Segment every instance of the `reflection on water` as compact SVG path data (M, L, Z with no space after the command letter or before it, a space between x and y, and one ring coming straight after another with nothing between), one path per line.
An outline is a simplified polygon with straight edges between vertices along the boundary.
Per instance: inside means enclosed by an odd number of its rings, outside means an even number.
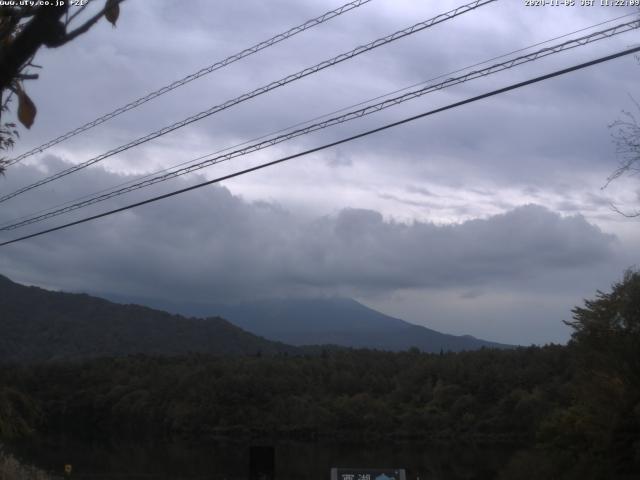
M120 441L82 440L66 437L48 437L11 446L12 451L23 460L47 471L62 475L65 463L73 466L72 480L162 480L247 479L249 466L249 445L229 442L201 443L190 441ZM410 444L359 444L297 443L277 442L275 446L276 462L276 479L281 480L328 480L330 467L407 468L409 479L444 480L496 479L514 454L513 450L502 448L445 447L439 448Z

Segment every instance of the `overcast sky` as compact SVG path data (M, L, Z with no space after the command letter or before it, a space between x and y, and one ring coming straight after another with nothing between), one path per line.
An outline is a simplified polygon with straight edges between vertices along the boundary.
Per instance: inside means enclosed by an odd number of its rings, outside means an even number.
M220 302L289 295L347 295L385 313L447 333L469 334L496 341L524 344L567 341L570 332L561 322L570 319L571 308L620 279L625 269L639 263L640 222L612 212L611 202L628 211L640 205L640 179L628 177L601 189L618 162L608 125L633 108L631 96L640 96L638 59L629 56L461 107L296 160L94 222L0 248L0 272L19 282L72 291L87 291L198 302ZM239 105L1 204L0 219L3 223L322 115L522 48L637 11L622 7L528 7L523 0L500 0ZM18 154L184 76L338 6L340 1L280 0L153 2L126 0L116 29L104 20L79 39L56 50L41 50L36 57L40 78L25 87L39 109L34 127L24 131L13 153ZM202 78L8 169L0 184L0 192L6 193L321 61L461 5L454 1L373 0L368 4ZM636 45L637 30L487 77L461 84L353 122L322 131L62 217L1 235L6 240L271 160L523 80ZM573 38L635 18L631 16L574 34Z

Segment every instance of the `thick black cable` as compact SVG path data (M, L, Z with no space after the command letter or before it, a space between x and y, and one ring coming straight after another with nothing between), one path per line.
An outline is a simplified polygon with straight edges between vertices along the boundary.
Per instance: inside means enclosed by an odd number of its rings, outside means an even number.
M232 99L157 130L137 139L108 151L98 156L70 167L57 173L7 194L0 196L0 203L8 200L26 192L88 167L105 159L162 136L246 101L323 70L377 48L426 29L491 3L498 0L475 0L471 2L439 15L363 45L287 76Z
M442 78L449 77L453 75L488 63L542 45L624 18L638 14L633 12L607 20L521 48L491 58L417 83L346 106L341 108L283 128L241 142L175 165L129 180L108 188L95 192L25 215L13 219L0 224L0 231L12 229L23 225L22 220L28 219L28 224L32 224L31 220L37 220L56 216L61 211L61 207L75 207L80 202L123 187L151 178L189 164L193 164L214 155L250 144L257 141L294 129L348 110L357 107L397 94Z
M413 116L326 144L275 160L184 188L102 213L11 240L0 243L0 247L8 245L60 230L125 211L217 183L301 157L361 138L432 115L520 88L552 78L608 61L640 51L639 46L560 70L501 88Z
M192 164L181 168L167 169L165 174L150 175L138 180L131 181L121 188L115 187L96 194L86 196L76 202L68 202L63 206L52 207L42 214L36 213L0 225L0 231L12 230L36 223L120 196L142 188L146 188L156 184L261 150L289 140L366 116L417 98L421 96L475 79L493 74L558 53L639 28L640 19L621 24L533 52L478 70L471 71L457 77L451 77L440 83L427 85L423 88L406 93L320 122L267 139L227 153L214 152L185 163ZM232 150L228 148L221 151Z

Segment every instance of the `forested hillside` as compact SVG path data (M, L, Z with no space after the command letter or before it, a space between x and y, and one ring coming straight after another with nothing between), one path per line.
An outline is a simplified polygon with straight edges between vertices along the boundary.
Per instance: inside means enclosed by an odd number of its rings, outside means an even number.
M135 305L121 305L88 295L53 292L34 287L21 286L0 275L0 362L34 362L54 360L65 360L134 354L178 355L195 352L219 355L274 354L280 352L296 352L295 348L252 335L220 318L195 319L189 318Z

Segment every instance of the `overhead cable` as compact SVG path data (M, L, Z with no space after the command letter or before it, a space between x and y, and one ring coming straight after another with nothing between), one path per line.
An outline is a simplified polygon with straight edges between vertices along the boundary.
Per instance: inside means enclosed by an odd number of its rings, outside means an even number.
M83 125L53 139L18 156L7 161L6 166L14 164L32 155L36 154L105 122L186 84L256 53L294 36L304 31L326 22L342 14L368 3L373 0L356 0L345 4L338 8L327 12L304 23L272 37L191 74L135 100Z
M498 0L476 0L470 3L417 24L371 42L302 70L235 98L213 107L125 144L84 162L78 164L0 197L0 202L6 201L28 191L78 171L112 156L159 137L190 124L196 122L228 108L325 69L369 51L453 18Z
M60 230L125 211L184 193L272 166L352 141L432 115L517 89L562 75L628 55L639 52L640 47L634 47L616 53L540 76L479 95L388 124L317 147L249 168L168 193L105 212L17 238L0 243L0 247L5 246Z
M224 154L213 154L213 158L199 157L202 161L124 186L108 192L90 197L41 214L35 214L23 220L0 226L0 231L9 231L77 210L143 188L226 161L323 129L369 115L427 94L475 79L493 74L564 51L617 35L640 27L640 20L635 20L555 45L551 46L495 64L479 70L472 71L460 76L450 78L440 83L432 84L374 104L280 135L250 145Z
M528 50L587 30L631 16L636 16L637 12L632 12L616 17L554 37L482 61L459 69L388 92L311 118L258 136L195 158L152 172L143 174L114 186L84 195L29 214L21 216L7 222L0 224L0 228L11 223L45 212L51 211L103 193L108 192L169 171L177 168L203 160L217 154L237 148L314 122L384 98L404 92L439 79L449 77L458 73Z

